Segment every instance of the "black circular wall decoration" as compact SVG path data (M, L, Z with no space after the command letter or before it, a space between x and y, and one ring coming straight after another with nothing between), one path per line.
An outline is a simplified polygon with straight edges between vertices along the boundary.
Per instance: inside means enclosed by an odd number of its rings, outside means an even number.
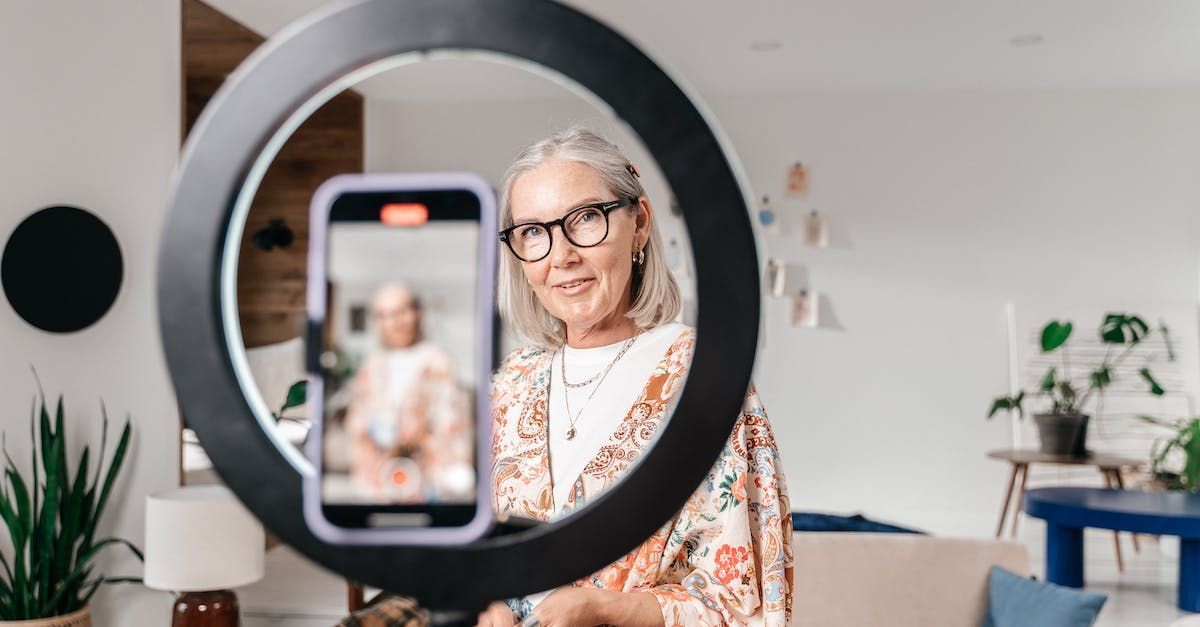
M8 237L0 264L0 277L7 300L19 316L33 326L49 332L64 333L79 331L95 323L108 311L118 294L123 276L123 260L117 240L107 225L91 212L74 206L52 206L37 211L21 222Z

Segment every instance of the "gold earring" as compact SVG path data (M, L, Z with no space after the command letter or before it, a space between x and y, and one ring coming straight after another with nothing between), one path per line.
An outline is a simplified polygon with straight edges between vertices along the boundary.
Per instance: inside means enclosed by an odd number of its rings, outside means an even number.
M644 263L645 259L645 255L644 250L639 250L633 254L633 263L640 266Z

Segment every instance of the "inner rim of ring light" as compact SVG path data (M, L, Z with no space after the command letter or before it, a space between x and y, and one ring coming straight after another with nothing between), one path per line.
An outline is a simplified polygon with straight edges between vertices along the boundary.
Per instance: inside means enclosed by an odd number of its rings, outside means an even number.
M316 473L314 466L301 450L282 436L251 372L238 316L237 281L240 247L251 205L268 168L295 131L314 113L335 96L372 77L393 69L429 60L468 60L492 62L521 69L546 79L572 92L612 119L625 123L607 102L565 74L523 58L487 50L456 48L404 53L374 62L347 74L315 94L286 119L271 136L247 172L233 206L223 247L220 268L220 309L226 344L238 385L261 429L285 460L303 476L310 477ZM744 181L739 164L729 161L740 183ZM725 137L717 137L723 149L727 148ZM636 131L626 124L632 134L641 140ZM688 96L694 105L697 101L689 91ZM708 113L698 106L705 118L709 118Z

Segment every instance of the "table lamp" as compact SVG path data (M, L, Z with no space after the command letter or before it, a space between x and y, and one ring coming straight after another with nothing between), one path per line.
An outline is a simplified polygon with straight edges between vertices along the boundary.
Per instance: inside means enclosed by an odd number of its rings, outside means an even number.
M236 596L231 588L247 585L261 579L264 571L264 532L261 525L224 486L207 485L176 488L150 495L147 499L144 583L151 588L181 593L174 605L171 627L234 627L240 625L239 610Z

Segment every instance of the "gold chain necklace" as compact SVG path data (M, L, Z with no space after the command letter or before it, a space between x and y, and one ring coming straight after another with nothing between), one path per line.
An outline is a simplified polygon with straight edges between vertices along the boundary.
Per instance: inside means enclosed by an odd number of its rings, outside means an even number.
M570 407L569 390L564 389L564 401L569 421L569 426L565 436L568 441L573 440L576 435L575 424L586 408L613 367L628 350L632 345L638 336L636 335L627 340L613 360L600 372L584 383L572 385L567 382L565 371L565 342L562 351L562 357L560 363L560 373L562 382L566 388L576 388L584 386L594 380L599 379L599 381L587 398L577 414L573 414Z

